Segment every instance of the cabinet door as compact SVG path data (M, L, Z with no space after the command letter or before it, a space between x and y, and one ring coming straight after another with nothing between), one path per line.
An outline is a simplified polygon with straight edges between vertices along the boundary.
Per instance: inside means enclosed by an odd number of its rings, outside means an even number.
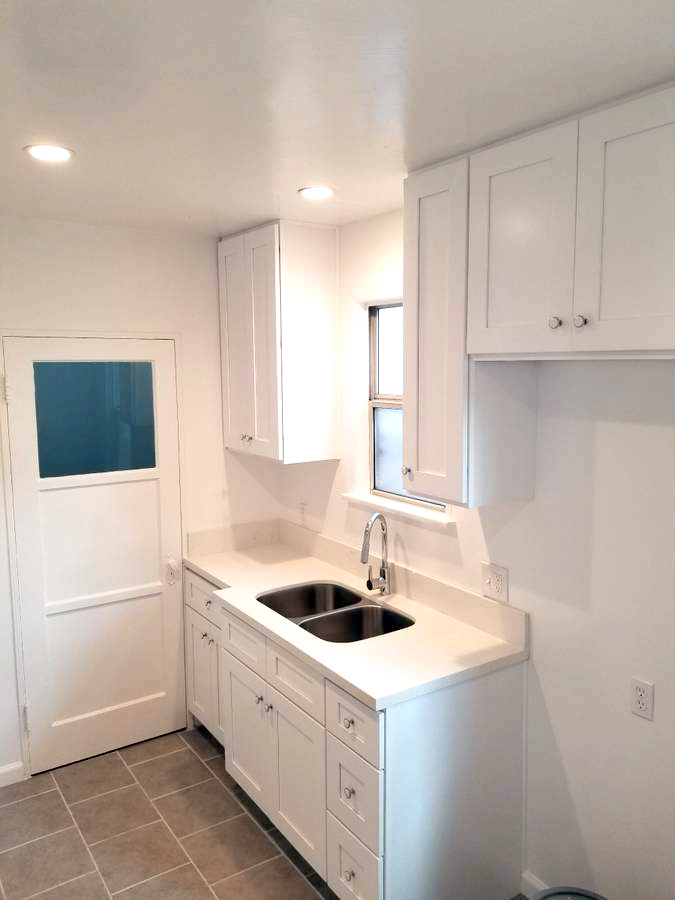
M409 176L404 186L404 298L405 320L405 380L403 404L404 462L408 470L405 486L412 493L461 503L466 501L466 448L467 364L465 350L467 210L468 161L462 160Z
M247 281L244 246L244 237L240 235L221 241L218 247L218 254L222 372L223 420L225 446L231 449L249 450L248 436L253 434L253 315Z
M322 877L326 876L326 801L325 776L326 758L325 729L274 689L268 686L267 690L273 722L274 740L273 755L276 769L275 806L270 814L278 828Z
M570 122L478 153L471 157L468 304L468 353L495 353L565 351L571 350L571 320L573 295L578 123Z
M211 650L208 643L210 623L186 605L185 610L185 648L186 670L187 704L190 711L201 723L210 728L213 696Z
M675 87L593 114L581 120L579 140L579 180L575 294L575 350L673 349L675 340Z
M225 721L224 704L220 701L221 689L221 656L220 633L219 630L214 642L209 644L211 683L210 717L211 723L209 729L213 736L225 747Z
M279 229L276 223L244 234L245 274L250 306L252 327L252 427L250 431L251 440L247 442L251 453L276 459L282 459L281 416L281 359L280 344L281 340L279 266Z
M262 679L237 660L225 650L221 649L221 695L225 716L225 734L226 768L231 775L263 810L268 811L273 804L275 779L273 753L272 718L266 708L266 686Z

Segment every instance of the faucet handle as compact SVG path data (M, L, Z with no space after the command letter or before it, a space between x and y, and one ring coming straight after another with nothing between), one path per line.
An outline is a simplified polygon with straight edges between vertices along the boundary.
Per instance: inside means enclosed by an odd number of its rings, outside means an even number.
M372 573L372 567L370 564L368 567L368 577L366 582L366 586L368 590L373 590Z

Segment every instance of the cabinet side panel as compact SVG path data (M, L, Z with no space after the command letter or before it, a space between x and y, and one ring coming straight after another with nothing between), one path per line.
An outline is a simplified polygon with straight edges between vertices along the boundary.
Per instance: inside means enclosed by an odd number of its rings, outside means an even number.
M282 392L284 435L284 463L290 463L339 458L338 410L338 348L339 328L337 286L337 229L282 221L280 228L280 268L282 347Z
M519 665L386 709L385 802L385 900L446 900L451 896L468 900L508 900L520 891L523 794L523 666Z

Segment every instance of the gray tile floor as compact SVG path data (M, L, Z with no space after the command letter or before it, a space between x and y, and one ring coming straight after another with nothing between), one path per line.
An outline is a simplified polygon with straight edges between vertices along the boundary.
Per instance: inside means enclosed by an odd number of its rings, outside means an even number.
M221 748L199 730L162 737L39 775L27 781L0 789L0 897L4 900L111 900L214 900L310 900L335 896L227 774Z

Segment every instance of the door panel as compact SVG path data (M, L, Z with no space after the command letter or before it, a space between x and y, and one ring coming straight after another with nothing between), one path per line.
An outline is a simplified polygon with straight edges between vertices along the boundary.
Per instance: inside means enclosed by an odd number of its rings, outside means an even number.
M672 349L675 345L675 185L675 90L671 88L586 117L580 122L578 215L575 290L575 313L589 321L574 329L575 350Z
M570 122L474 154L470 160L470 202L467 348L469 353L565 351L571 348L571 317L573 292L578 123ZM556 316L561 320L561 327L549 328L549 319Z
M253 427L250 448L254 453L276 459L282 459L281 428L280 317L279 270L279 225L269 225L244 234L244 243L246 263L246 276L252 312L253 402Z
M188 705L190 710L204 725L209 726L212 695L210 654L208 642L208 633L209 623L189 607L185 607L186 651L186 666Z
M227 716L226 769L263 810L269 810L274 794L273 786L275 778L273 768L272 749L271 718L265 710L267 688L262 679L237 660L225 650L221 650L223 700Z
M271 687L267 687L267 695L272 706L274 737L274 759L277 777L273 818L277 826L321 876L325 879L326 863L326 846L325 829L326 811L325 768L325 729L315 721Z
M405 359L405 378L403 404L404 462L409 471L405 479L405 489L414 494L462 503L466 501L466 437L467 361L465 351L468 160L464 159L410 176L405 183L404 261Z
M30 738L31 772L50 768L182 727L185 721L180 579L167 577L167 560L180 560L181 539L174 345L172 341L47 338L5 338L3 343L11 400L8 411L19 585Z

